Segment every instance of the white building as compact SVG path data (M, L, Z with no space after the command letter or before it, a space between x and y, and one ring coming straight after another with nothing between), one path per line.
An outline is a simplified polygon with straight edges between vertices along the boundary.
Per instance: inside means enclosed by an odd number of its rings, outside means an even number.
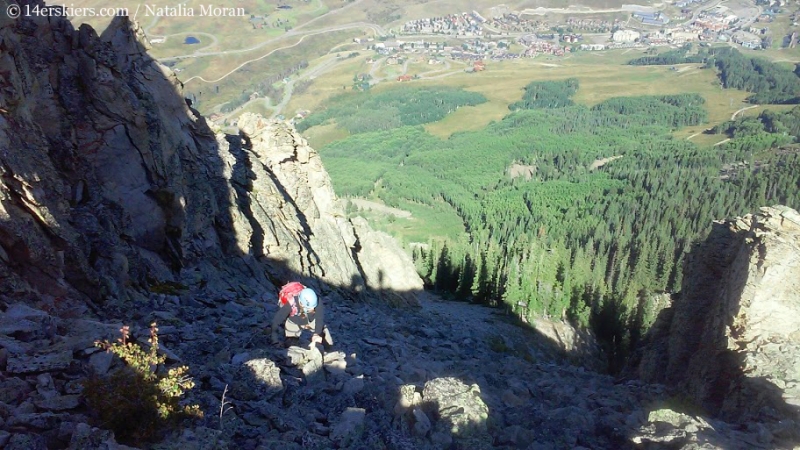
M698 40L698 32L686 31L681 30L679 31L673 31L669 35L673 42L677 44L694 41Z
M619 30L614 32L611 39L615 42L630 43L640 38L640 33L632 30Z
M605 50L606 46L603 44L581 44L580 47L581 50L592 51L596 51Z

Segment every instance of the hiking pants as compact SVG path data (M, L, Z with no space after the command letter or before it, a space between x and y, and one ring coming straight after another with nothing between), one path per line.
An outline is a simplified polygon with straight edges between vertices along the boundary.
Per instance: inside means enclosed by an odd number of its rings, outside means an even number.
M294 316L287 319L284 325L285 331L285 335L287 338L291 337L296 338L300 337L303 329L307 329L313 331L315 328L315 320L308 322L298 316ZM323 326L323 341L329 345L333 345L333 341L331 335L327 326Z

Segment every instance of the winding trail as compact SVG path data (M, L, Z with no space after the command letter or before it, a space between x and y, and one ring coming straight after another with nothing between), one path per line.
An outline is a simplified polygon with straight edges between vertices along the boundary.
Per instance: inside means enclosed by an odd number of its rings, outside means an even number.
M691 135L686 138L687 141L690 140L695 137L703 133L705 131L700 131Z
M380 27L378 25L364 22L356 22L349 24L336 26L314 30L304 31L300 31L290 30L289 32L275 38L269 39L249 48L214 52L197 52L189 54L173 56L159 59L162 62L173 61L191 58L248 53L289 37L300 36L304 37L313 35L358 28L368 28L379 34ZM258 60L258 58L250 61Z
M375 74L380 67L382 62L386 60L386 58L383 58L379 60L376 60L373 62L369 72L368 73L370 77L370 80L376 79Z
M732 139L728 138L714 144L714 147L721 145L731 140Z
M300 44L306 37L311 36L311 34L302 36L298 41L293 44L281 47L276 48L261 56L244 62L221 77L214 80L208 80L203 77L199 75L194 76L184 81L184 84L188 84L190 82L194 80L198 80L207 83L215 83L220 81L226 78L248 64L258 61L267 57L278 51L294 47Z
M428 78L431 76L428 74L434 74L438 73L445 72L451 69L451 65L449 60L445 59L444 62L444 67L437 69L432 70L425 72L419 74L419 78Z
M757 105L754 105L742 108L733 113L731 117L731 120L735 120L737 115L742 112L747 110L759 107L761 105L755 104Z
M274 107L274 111L271 117L274 118L280 114L281 114L288 104L293 94L294 84L298 81L308 78L312 79L317 76L328 71L338 64L348 59L339 59L334 56L301 74L295 78L291 78L286 84L283 97L280 103Z

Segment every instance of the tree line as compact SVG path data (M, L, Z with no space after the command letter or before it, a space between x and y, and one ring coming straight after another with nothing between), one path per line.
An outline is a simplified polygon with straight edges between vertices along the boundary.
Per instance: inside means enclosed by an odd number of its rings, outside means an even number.
M335 120L338 127L345 129L351 134L355 134L394 129L399 127L425 124L440 120L450 113L463 106L474 106L485 102L486 98L481 94L448 87L420 87L416 88L395 89L377 93L367 91L354 94L344 94L332 99L324 110L312 114L296 125L301 132L311 127L325 123L331 119Z
M798 77L800 71L797 67L794 71L764 59L744 55L737 50L729 47L721 47L703 48L697 54L688 56L692 44L688 44L680 49L670 51L654 56L647 56L628 61L632 65L670 65L675 64L704 62L708 68L715 67L719 77L725 88L729 88L745 90L754 93L747 98L748 102L756 104L800 104L800 81Z

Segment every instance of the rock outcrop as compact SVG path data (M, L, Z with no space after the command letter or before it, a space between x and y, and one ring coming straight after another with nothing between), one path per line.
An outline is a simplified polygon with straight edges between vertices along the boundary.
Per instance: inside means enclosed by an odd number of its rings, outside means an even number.
M800 214L788 207L764 207L756 214L715 223L707 239L692 249L685 267L682 291L671 307L662 311L641 352L633 362L632 373L649 382L663 383L685 394L687 402L714 416L741 423L770 423L764 432L797 442L800 419L800 304Z
M141 294L160 286L163 292L183 287L213 294L228 289L246 297L267 291L290 278L301 277L322 290L386 297L397 303L411 303L423 284L401 248L361 222L356 227L347 218L316 152L288 125L249 115L240 119L240 134L226 136L212 130L201 116L181 97L182 85L173 72L149 57L141 28L120 16L99 36L86 24L75 30L65 18L21 18L0 27L0 293L44 294L54 299L90 298L96 303L145 299Z

